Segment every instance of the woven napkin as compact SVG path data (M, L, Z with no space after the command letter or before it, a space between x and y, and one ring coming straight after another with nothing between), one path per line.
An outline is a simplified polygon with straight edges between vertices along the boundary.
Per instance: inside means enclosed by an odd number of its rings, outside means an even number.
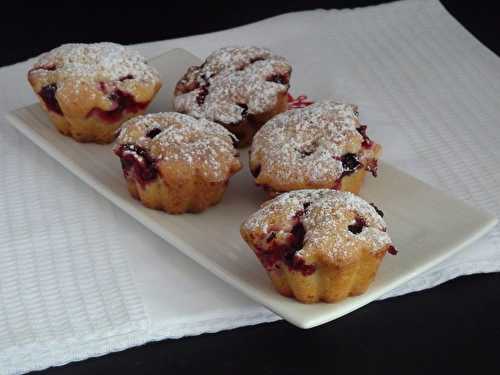
M156 340L210 332L279 319L273 313L249 300L178 252L104 199L9 126L5 120L0 120L0 172L0 320L0 373L19 373L95 356ZM380 6L350 10L315 11L288 14L227 31L136 46L149 58L177 46L203 57L222 45L249 44L265 46L287 57L293 65L292 94L308 94L314 99L330 97L359 104L362 120L370 125L370 135L384 146L384 159L413 175L454 196L500 216L500 125L500 59L476 40L436 0L410 0ZM431 287L459 275L500 270L499 231L498 226L489 235L457 255L391 293L387 297ZM2 113L36 101L25 79L29 61L0 69L0 109Z

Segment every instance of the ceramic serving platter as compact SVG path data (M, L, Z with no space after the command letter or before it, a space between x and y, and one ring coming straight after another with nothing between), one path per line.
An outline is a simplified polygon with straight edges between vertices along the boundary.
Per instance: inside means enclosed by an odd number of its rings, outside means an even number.
M479 238L495 225L496 219L491 215L450 197L386 163L380 162L379 178L367 178L361 194L367 200L375 203L383 209L391 236L399 252L397 256L386 256L374 282L365 294L333 304L320 304L307 305L279 295L273 289L263 269L252 252L239 236L239 224L264 201L265 195L254 183L247 166L247 151L241 151L244 168L233 177L222 203L200 214L171 215L146 208L129 195L122 173L119 160L111 151L112 145L81 144L59 134L50 122L48 117L37 103L14 111L7 115L8 121L22 133L73 173L123 210L180 251L249 297L264 305L290 322L302 328L310 328L335 319L372 301L408 280L425 271ZM199 59L182 49L174 49L149 61L159 70L163 83L162 89L150 107L150 112L171 110L173 88L188 66L201 63Z

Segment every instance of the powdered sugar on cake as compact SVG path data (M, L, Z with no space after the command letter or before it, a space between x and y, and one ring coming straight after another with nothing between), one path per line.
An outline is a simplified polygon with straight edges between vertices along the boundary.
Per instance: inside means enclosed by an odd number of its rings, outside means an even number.
M231 124L240 122L248 115L257 115L273 109L277 102L278 95L287 92L289 86L288 81L290 77L291 67L283 57L272 54L269 50L256 47L226 47L213 52L201 66L190 68L183 78L177 85L174 105L177 111L189 114L199 118L205 118L225 124Z
M280 230L286 235L299 219L305 229L305 234L303 248L296 253L296 255L305 257L313 255L317 258L328 259L334 262L350 260L362 248L375 252L392 243L390 238L386 231L386 223L373 207L361 198L351 193L328 189L296 190L281 195L263 204L260 210L249 217L243 224L243 229L265 237L273 231ZM363 221L363 226L353 233L348 227L355 224L357 220Z
M222 181L226 179L235 159L236 151L233 145L234 136L219 124L203 119L198 119L179 113L171 112L167 113L158 113L139 116L124 123L117 139L118 145L131 144L136 145L146 150L156 160L170 162L181 162L190 165L210 181Z
M304 108L293 109L277 115L265 124L257 133L254 138L251 150L252 163L258 163L263 174L272 174L274 178L302 184L326 184L341 177L344 170L341 157L348 153L360 153L363 138L357 129L360 125L356 105L343 104L330 100L326 100L308 106Z
M98 84L104 82L116 81L117 86L130 85L134 81L138 81L142 84L156 84L159 80L159 75L155 68L148 65L143 57L136 51L131 48L108 42L89 44L65 44L41 55L29 73L40 77L45 76L51 77L51 81L57 82L60 90L66 82L71 82L76 91L82 85Z

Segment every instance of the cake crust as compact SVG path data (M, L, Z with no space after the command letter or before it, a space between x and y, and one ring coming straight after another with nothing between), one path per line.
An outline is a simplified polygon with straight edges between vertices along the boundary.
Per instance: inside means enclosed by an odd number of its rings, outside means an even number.
M377 161L382 151L381 147L366 136L366 125L362 125L359 121L356 105L338 103L332 100L326 100L301 108L291 109L272 118L255 135L250 151L250 168L257 184L265 189L271 196L293 190L312 188L328 188L359 193L367 171L377 175Z
M255 253L267 272L276 290L283 295L293 297L304 303L311 303L320 301L335 302L352 295L362 294L371 283L386 252L396 253L380 210L352 193L326 189L314 190L299 190L283 194L263 204L260 210L249 217L241 226L241 236Z
M187 115L171 112L151 114L137 117L126 122L121 129L114 152L120 157L129 192L134 198L138 199L147 207L163 210L169 213L176 214L187 212L200 212L217 203L221 200L229 182L230 177L242 168L233 144L233 136L222 126L204 119L196 119Z
M120 45L108 42L89 44L66 44L41 55L28 73L28 80L40 102L59 132L81 142L110 143L115 137L115 132L124 121L139 114L143 113L161 86L158 73L154 68L149 66L138 52Z
M202 65L190 67L177 84L174 92L175 98L174 104L176 111L188 114L198 118L206 118L222 125L238 137L238 147L243 147L249 145L255 132L268 120L278 113L287 110L287 95L291 73L291 65L282 57L274 54L267 49L256 47L225 47L213 52Z

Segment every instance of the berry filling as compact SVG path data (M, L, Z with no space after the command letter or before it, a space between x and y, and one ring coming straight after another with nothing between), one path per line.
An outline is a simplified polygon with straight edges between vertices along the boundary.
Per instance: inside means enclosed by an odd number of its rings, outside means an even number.
M154 160L146 150L138 146L131 144L126 144L120 146L115 152L120 158L123 171L126 178L133 177L143 186L157 177L157 168Z
M276 232L271 232L267 238L266 241L268 243L272 241L276 238Z
M294 263L294 259L296 252L302 249L305 235L305 229L303 224L299 221L292 227L291 234L289 238L289 242L288 247L283 255L283 259L286 264L293 267Z
M379 216L383 218L384 216L384 215L383 211L378 208L374 203L370 203L370 204L375 210Z
M311 202L305 202L303 205L303 209L296 212L294 216L293 215L294 219L299 220L300 223L302 219L302 218L308 211L309 205L310 207Z
M196 101L199 106L203 105L204 102L206 97L208 94L208 84L207 84L205 85L204 85L199 88L200 90L197 96L196 97Z
M201 73L200 79L202 82L201 86L205 85L209 86L209 79L215 75L216 74L213 74L209 76L207 76L204 72L202 75Z
M204 103L205 99L208 94L208 87L210 86L209 79L211 77L207 77L206 74L202 74L199 78L196 88L198 88L199 92L196 98L196 101L200 107L203 103Z
M355 223L348 226L348 230L352 233L354 234L358 234L361 233L364 227L367 226L366 221L362 218L358 216L358 217L355 218Z
M355 172L356 170L361 164L358 159L356 155L352 153L348 153L344 155L340 159L342 163L343 169L342 177L349 175Z
M276 232L272 231L265 240L265 244L261 247L256 247L256 253L261 262L266 269L270 270L274 267L278 267L277 263L281 261L287 265L289 269L301 272L305 276L311 275L316 270L315 266L305 264L305 261L300 257L295 256L297 252L303 248L306 231L302 221L302 216L306 213L310 203L305 203L303 210L298 211L294 216L294 224L288 235L283 239L278 240L276 237Z
M106 111L99 108L95 108L90 111L87 116L96 115L106 122L110 123L114 123L120 120L124 112L135 113L145 109L148 106L149 102L137 102L131 94L122 91L117 89L110 93L108 97L113 103L113 109Z
M248 66L256 62L260 61L264 61L265 59L261 57L257 57L253 59L250 59L249 63L244 63L236 68L235 70L239 71L243 70Z
M311 205L311 202L305 202L303 205L304 213L307 213L310 205Z
M261 57L258 57L254 58L250 60L250 64L254 63L258 61L262 61L266 59L263 58Z
M238 106L242 108L242 110L241 115L244 120L248 115L248 106L246 104L242 103L237 103Z
M393 245L390 245L387 251L392 255L397 255L398 251Z
M49 110L58 114L61 115L63 114L55 95L56 95L57 88L57 84L53 83L42 87L42 88L38 94L42 99Z
M348 153L336 159L342 161L343 171L340 177L335 183L332 187L332 189L337 190L341 190L342 182L342 178L349 175L353 174L356 170L362 166L358 159L357 155L352 153ZM376 171L375 174L376 176Z
M119 79L120 82L122 82L126 80L134 79L134 76L131 74L129 74L120 78Z
M286 85L289 83L289 76L286 74L274 74L267 79L267 81L276 83Z
M358 216L355 219L355 223L348 226L348 230L355 235L361 233L364 227L368 226L367 225L366 221L362 218ZM394 246L390 245L387 250L391 255L396 255L398 252ZM383 213L373 204L371 204L377 212L379 215L383 217ZM385 228L383 231L385 232Z
M146 134L146 137L153 139L154 138L160 133L161 133L161 129L159 128L153 128L149 130L148 130Z
M303 150L299 151L300 153L302 158L306 158L305 157L309 156L315 152L311 150Z
M366 125L362 125L356 129L360 134L363 138L362 147L366 149L370 149L373 145L374 144L372 140L366 135L367 127Z
M191 67L186 74L178 83L176 87L176 91L179 91L183 93L190 92L198 87L199 87L199 82L195 79L190 79L188 75L188 73L198 69L199 68L195 68Z
M335 190L341 190L342 186L342 177L338 179L337 179L334 184L331 188Z

